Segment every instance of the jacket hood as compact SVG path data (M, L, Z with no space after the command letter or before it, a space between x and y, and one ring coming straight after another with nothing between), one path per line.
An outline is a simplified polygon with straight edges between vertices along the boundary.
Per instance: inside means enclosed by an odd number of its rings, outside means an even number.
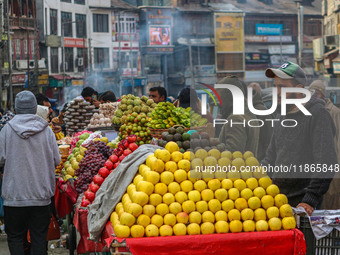
M32 136L43 131L47 126L48 128L48 122L36 115L30 114L19 114L14 117L8 124L14 131L17 135L24 139L27 139Z
M310 100L306 103L305 107L308 109L317 104L320 104L325 105L325 101L319 98L318 99L317 93L313 92Z

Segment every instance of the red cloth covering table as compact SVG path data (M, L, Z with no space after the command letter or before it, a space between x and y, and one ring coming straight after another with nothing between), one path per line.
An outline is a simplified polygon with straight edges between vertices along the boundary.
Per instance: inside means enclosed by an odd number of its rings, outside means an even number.
M158 237L144 238L127 238L125 239L130 251L135 255L151 255L180 254L201 255L205 254L224 255L226 254L239 255L301 255L306 254L306 246L304 236L302 232L296 229L292 230L277 231L242 233L215 234L209 235ZM120 242L124 239L119 238L115 238Z
M306 245L303 233L297 229L292 230L259 232L218 234L206 235L202 235L161 237L127 238L125 240L130 252L134 255L155 255L175 254L206 255L206 254L223 255L227 254L238 255L302 255L306 254ZM120 243L125 239L113 237L113 228L110 221L106 225L100 243L96 243L87 239L89 235L87 227L87 219L88 211L80 208L77 208L74 218L74 223L81 237L77 249L78 254L89 252L100 252L107 249L115 239ZM126 251L124 248L119 248L120 253Z
M80 235L80 239L77 248L77 254L81 254L89 252L98 252L109 251L109 248L106 247L106 243L104 241L102 242L94 242L90 240L88 240L89 235L88 230L87 219L88 215L88 211L81 208L77 208L75 213L74 216L73 223L75 226L77 230ZM113 239L112 234L113 236L113 228L111 222L108 222L103 232L102 236L102 240L107 239Z

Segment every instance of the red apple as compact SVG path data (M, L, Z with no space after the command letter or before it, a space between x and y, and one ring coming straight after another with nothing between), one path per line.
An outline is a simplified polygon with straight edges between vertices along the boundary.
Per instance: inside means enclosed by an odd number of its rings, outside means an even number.
M110 159L112 163L116 163L118 160L118 156L114 154L110 156L109 159Z
M113 167L113 163L109 160L107 160L104 165L108 170L111 170ZM105 178L104 175L103 177Z
M87 199L83 199L81 203L82 208L83 207L86 207L92 203Z
M122 155L119 157L119 161L123 161L126 156Z
M104 178L97 174L97 176L96 174L93 178L93 182L100 186L101 186L102 182L103 184Z
M135 151L138 147L139 146L135 143L130 143L129 146L129 148L132 152Z
M96 193L98 190L100 186L96 184L93 182L91 182L90 186L89 184L89 189L94 193Z
M98 174L104 178L106 178L109 174L109 170L110 170L113 168L113 164L112 162L108 160L112 166L111 169L106 168L108 167L107 166L99 169L99 170ZM106 163L105 164L106 166Z
M120 163L120 161L119 161L114 164L114 168L115 170L116 166L117 168Z
M129 137L127 138L129 143L133 143L137 141L137 136L135 135L129 135L131 136L127 136Z
M95 199L95 193L94 193L91 191L88 190L84 193L86 198L91 202Z
M129 149L125 149L127 150L124 150L123 155L126 156L127 156L133 152Z

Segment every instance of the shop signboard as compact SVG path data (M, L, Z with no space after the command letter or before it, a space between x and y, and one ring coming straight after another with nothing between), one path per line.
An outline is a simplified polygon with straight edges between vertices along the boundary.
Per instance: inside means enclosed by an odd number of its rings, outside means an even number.
M243 78L245 69L244 40L244 13L225 12L223 13L215 13L214 18L215 47L215 62L217 77L219 73L224 75L229 72L238 73Z
M64 47L71 47L82 48L86 47L86 39L80 38L64 38Z
M313 40L313 56L314 60L318 61L323 59L324 51L324 47L323 38L318 38Z
M245 35L245 42L254 42L261 43L274 42L276 43L281 42L283 43L292 42L292 36L286 35L278 36L256 35Z
M216 48L216 52L240 52L244 50L244 42L243 38L244 34L243 29L243 14L242 16L238 14L237 15L229 13L219 13L215 15L215 30Z
M147 84L147 80L144 78L140 79L135 79L133 80L134 84L134 87L145 86ZM123 87L130 87L131 85L131 79L125 79L127 80L123 80Z
M149 37L150 45L153 46L167 46L171 45L171 30L170 26L150 26L149 29Z
M171 9L155 8L147 8L147 14L146 12L148 32L147 37L147 43L148 47L145 50L147 54L164 54L173 53L172 38L172 28L173 24L172 17L172 13Z
M282 46L274 45L268 45L268 50L269 54L295 54L296 52L296 48L294 44L290 45L280 45Z
M246 64L259 64L268 63L270 60L270 55L265 53L262 53L257 52L253 53L245 53L245 56Z
M340 74L340 62L333 62L333 73L336 74Z
M146 47L142 49L145 54L172 54L174 50L174 48L172 47Z
M84 81L82 80L72 80L72 86L83 86L84 85Z
M280 35L282 30L283 30L283 25L281 24L256 24L256 35Z
M25 74L13 74L12 77L12 84L25 84L26 81Z

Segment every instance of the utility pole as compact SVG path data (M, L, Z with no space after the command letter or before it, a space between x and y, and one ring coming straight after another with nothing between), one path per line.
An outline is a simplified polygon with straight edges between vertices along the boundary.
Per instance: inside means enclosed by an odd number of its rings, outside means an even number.
M119 45L118 56L118 66L117 70L118 76L118 82L120 97L122 96L122 92L121 77L121 67L120 69L121 61L121 37L120 28L121 30L120 24L121 26L120 19L121 11L119 11L118 14L118 27L117 25L118 31L118 41Z
M0 44L1 44L0 51L0 59L0 106L2 109L3 105L2 101L3 93L3 82L2 78L3 74L3 56L4 56L3 51L3 42L1 37ZM4 2L0 1L0 34L2 37L3 31L3 14L4 12L3 7L3 3Z
M26 53L27 61L27 69L28 89L31 90L31 85L30 68L30 62L29 45L29 31L26 26L26 45L27 55ZM27 20L29 16L28 13L28 0L26 0L26 8L25 6L26 11L25 13Z
M302 64L302 60L303 42L303 7L301 4L302 0L295 0L296 4L297 4L298 14L298 50L299 48L298 55L298 63L300 66L300 68Z
M90 67L89 71L90 69L90 77L92 73L92 49L91 42L91 38L88 39L89 43L89 49L88 47L89 53Z
M192 49L191 40L189 39L187 39L189 50L189 56L190 68L191 78L191 82L190 86L193 90L195 87L194 71L193 67L192 54Z
M61 30L62 34L62 51L63 67L63 87L66 87L66 77L65 73L66 71L65 54L64 32L64 28L65 22L62 22Z
M36 14L36 1L34 0L33 3L34 6L33 9L34 16L33 14L34 22L34 74L33 81L32 92L36 94L37 93L39 92L38 85L38 77L39 73L38 68L39 68L38 57L38 43L37 39L38 35L37 31L38 31L37 25Z
M131 85L132 95L136 94L134 92L134 79L133 75L134 77L133 72L133 59L132 44L132 32L130 29L130 54L129 59L131 71Z
M14 103L13 97L12 78L12 64L11 47L11 43L10 28L10 24L9 9L10 11L9 4L9 0L6 0L7 10L7 37L8 55L8 67L9 73L8 77L10 100L9 99L10 104L10 108L13 112L14 107L13 106L13 101Z

